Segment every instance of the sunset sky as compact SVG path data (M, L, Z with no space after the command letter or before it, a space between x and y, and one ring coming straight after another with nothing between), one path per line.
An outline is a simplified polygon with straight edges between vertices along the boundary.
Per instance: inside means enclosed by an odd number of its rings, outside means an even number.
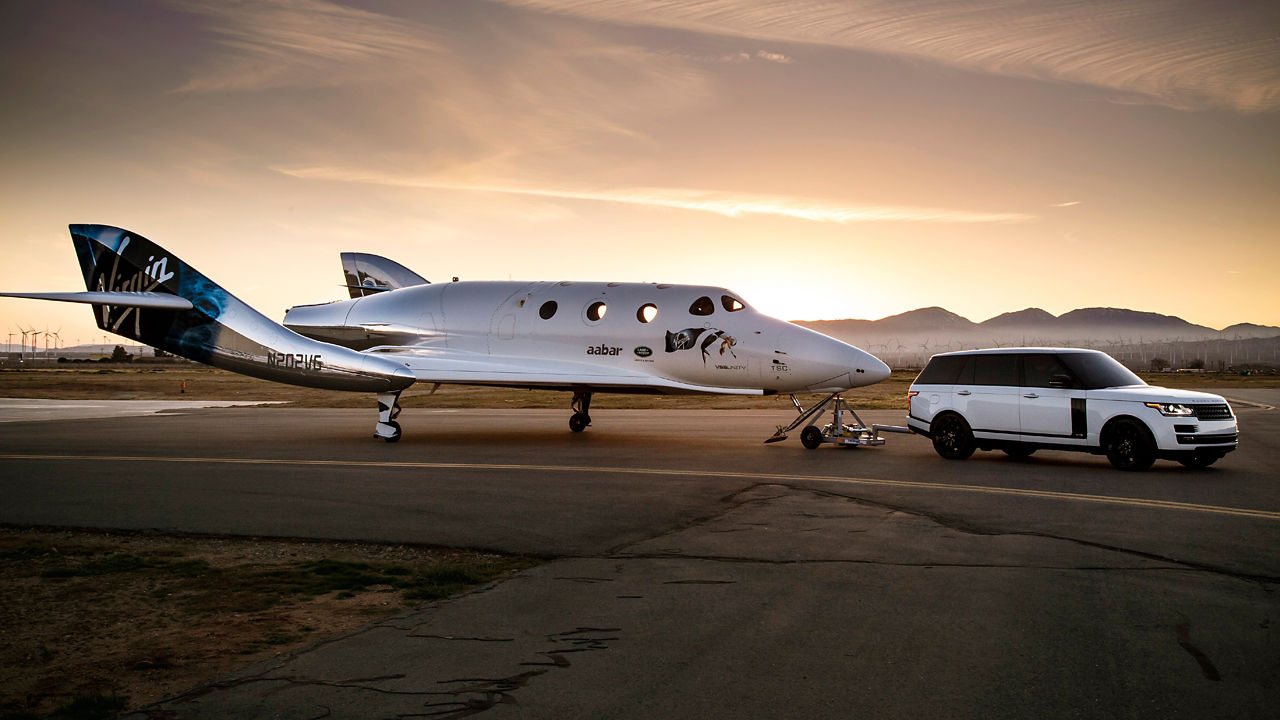
M16 291L83 290L67 223L119 224L158 242L275 320L291 305L343 298L338 252L352 250L388 255L430 279L603 280L714 284L732 288L767 314L789 319L876 318L937 304L978 322L1005 311L1039 306L1057 315L1079 307L1112 306L1170 314L1216 328L1239 322L1280 325L1280 8L1278 2L817 0L479 0L328 2L323 0L78 2L11 0L0 5L0 217L0 288ZM61 328L64 344L102 339L85 307L0 299L0 334L28 326Z

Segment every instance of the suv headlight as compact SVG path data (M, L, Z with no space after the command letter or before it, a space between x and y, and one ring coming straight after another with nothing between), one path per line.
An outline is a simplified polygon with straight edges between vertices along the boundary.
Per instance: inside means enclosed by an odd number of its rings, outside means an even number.
M1194 415L1194 409L1186 405L1165 403L1150 403L1143 403L1150 408L1155 409L1163 415L1169 417L1186 417Z

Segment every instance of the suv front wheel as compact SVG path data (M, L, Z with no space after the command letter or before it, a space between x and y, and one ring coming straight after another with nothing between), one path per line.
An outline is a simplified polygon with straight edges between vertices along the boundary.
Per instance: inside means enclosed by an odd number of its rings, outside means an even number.
M971 429L963 417L953 413L944 413L935 418L930 428L934 449L941 457L951 460L962 460L971 456L975 449L975 441Z
M1113 423L1104 434L1104 448L1108 459L1115 468L1128 471L1142 471L1151 467L1155 459L1155 443L1148 429L1137 420L1122 418Z

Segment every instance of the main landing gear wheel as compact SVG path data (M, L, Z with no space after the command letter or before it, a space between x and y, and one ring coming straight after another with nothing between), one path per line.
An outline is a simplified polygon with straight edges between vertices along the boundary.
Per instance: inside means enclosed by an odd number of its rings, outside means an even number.
M578 390L574 392L571 408L574 412L569 421L569 426L572 432L577 433L581 432L587 428L591 423L589 411L592 395L590 391Z
M964 460L971 456L976 449L975 440L969 425L961 416L949 413L941 415L934 420L931 429L934 449L941 457L951 460Z
M819 447L822 443L823 435L820 429L813 425L809 425L804 428L801 433L801 442L804 447L811 450Z
M389 443L397 442L401 437L402 433L401 428L398 423L394 421L384 423L380 422L377 426L374 437L382 439Z
M398 402L399 391L384 393L378 395L378 406L379 410L378 421L375 426L374 437L390 442L397 442L402 434L401 428L395 419L400 414L401 408Z
M1155 443L1146 427L1135 420L1127 419L1119 419L1106 431L1104 444L1107 458L1115 468L1127 471L1142 471L1151 467L1155 459Z

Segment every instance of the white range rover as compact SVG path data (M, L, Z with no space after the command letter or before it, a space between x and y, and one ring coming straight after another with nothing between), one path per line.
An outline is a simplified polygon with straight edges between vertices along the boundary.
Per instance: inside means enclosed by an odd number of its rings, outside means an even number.
M908 424L913 431L931 438L936 452L946 459L966 459L976 450L999 449L1014 457L1026 457L1039 449L1074 450L1106 455L1114 467L1124 470L1146 470L1158 458L1175 460L1188 467L1205 468L1237 447L1238 423L1229 404L1219 395L1150 386L1110 356L1095 350L1052 348L1001 348L940 354L932 357L910 388Z

